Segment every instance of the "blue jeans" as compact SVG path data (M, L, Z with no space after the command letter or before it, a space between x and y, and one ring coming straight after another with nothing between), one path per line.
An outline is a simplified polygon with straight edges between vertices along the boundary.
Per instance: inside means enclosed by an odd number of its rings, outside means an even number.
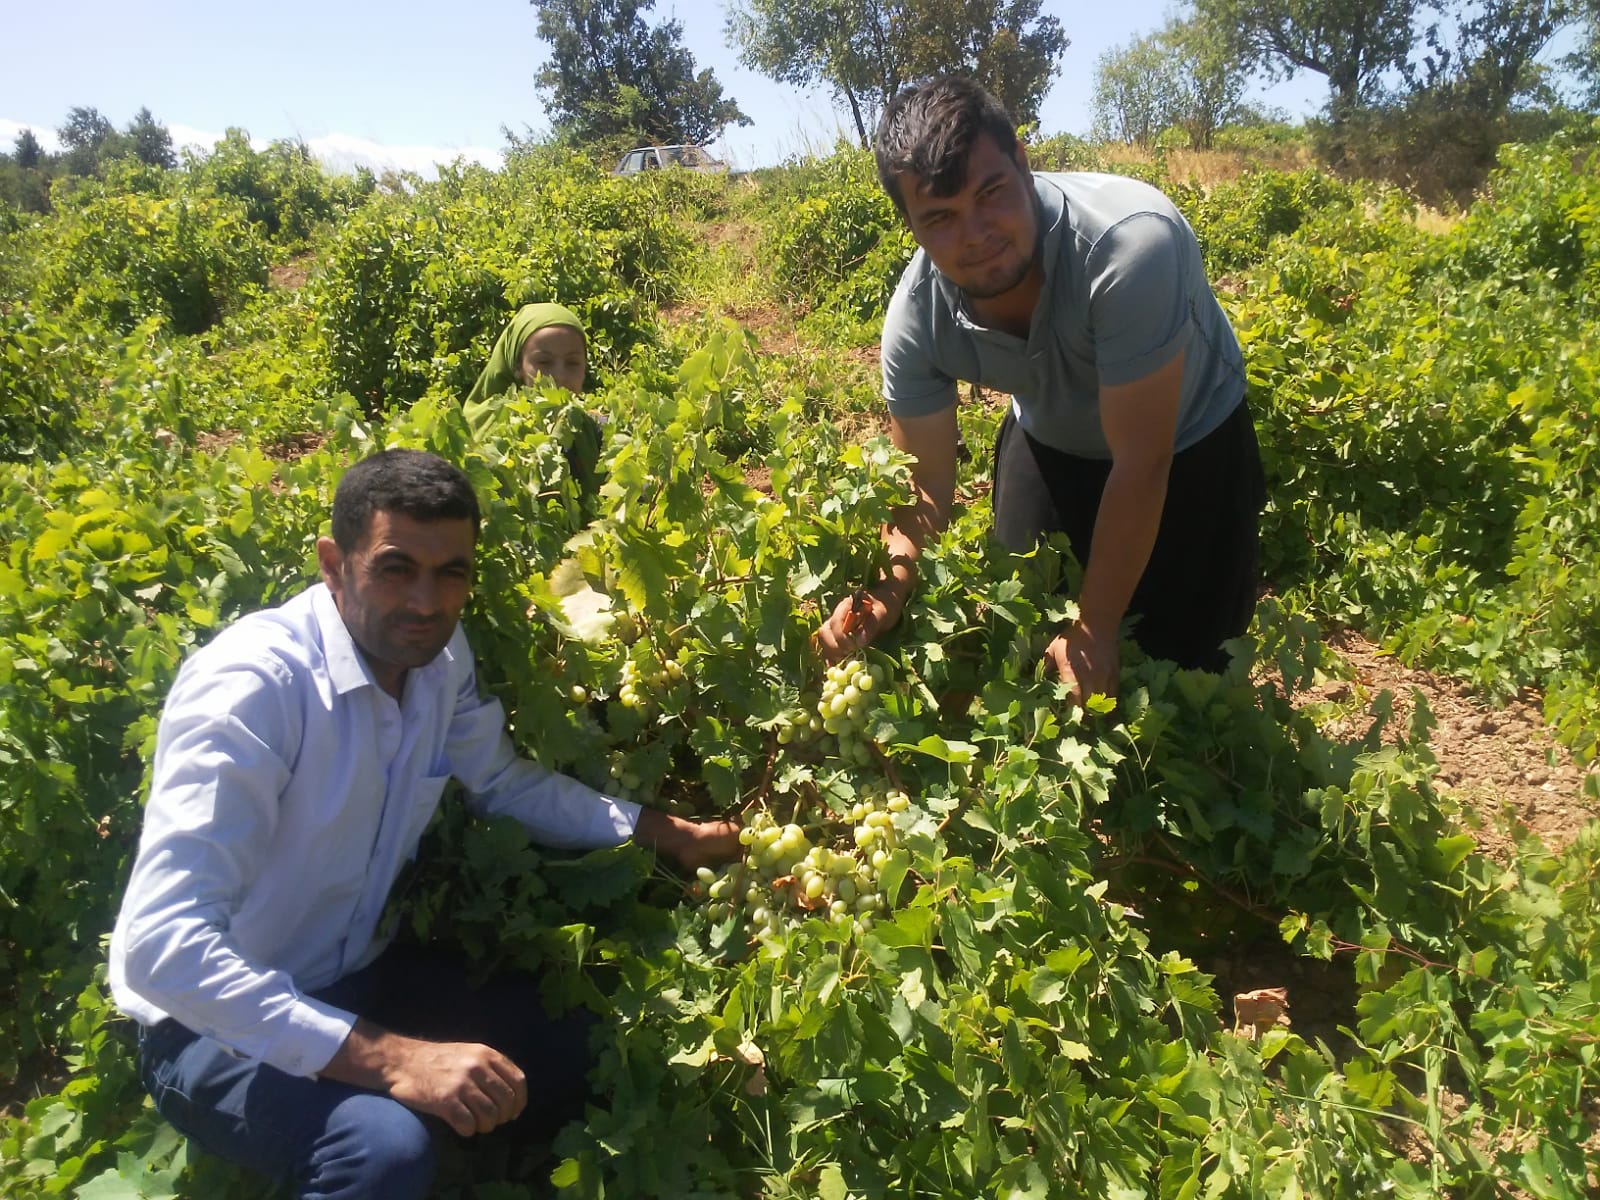
M416 1113L384 1094L333 1081L290 1075L269 1065L238 1058L220 1044L169 1019L140 1032L140 1075L159 1112L177 1129L206 1150L245 1167L290 1182L304 1200L419 1200L428 1194L436 1168L435 1138L454 1136L443 1122ZM528 1079L528 1104L522 1116L488 1136L526 1141L545 1139L581 1112L588 1095L590 1012L576 1011L553 1020L546 1015L536 978L508 975L471 988L461 962L416 947L391 947L370 965L313 995L399 1033L438 1040L479 1042L495 1047L519 1065Z

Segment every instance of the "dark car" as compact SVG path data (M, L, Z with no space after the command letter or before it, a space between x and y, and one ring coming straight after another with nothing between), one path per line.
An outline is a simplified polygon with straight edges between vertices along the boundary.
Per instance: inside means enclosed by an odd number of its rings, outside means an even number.
M677 166L692 170L710 173L729 173L729 166L712 155L706 147L693 145L670 145L634 148L623 156L613 173L620 176L628 176L668 166Z

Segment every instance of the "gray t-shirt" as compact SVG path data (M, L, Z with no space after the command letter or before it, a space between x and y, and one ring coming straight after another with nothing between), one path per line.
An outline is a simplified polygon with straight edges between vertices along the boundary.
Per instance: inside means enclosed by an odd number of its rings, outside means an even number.
M1100 418L1100 388L1139 380L1186 352L1174 450L1187 449L1218 427L1244 397L1245 374L1239 344L1206 278L1197 239L1180 212L1159 190L1134 179L1096 173L1034 174L1043 234L1043 290L1026 339L975 324L962 294L919 249L902 276L885 317L881 350L884 394L893 415L915 417L940 411L957 402L957 381L967 381L1011 393L1017 422L1037 440L1067 453L1104 460L1110 457Z

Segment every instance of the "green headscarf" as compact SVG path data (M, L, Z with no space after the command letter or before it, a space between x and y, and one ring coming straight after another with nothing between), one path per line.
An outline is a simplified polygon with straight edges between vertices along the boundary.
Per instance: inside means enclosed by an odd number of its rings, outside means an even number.
M542 328L567 325L586 338L582 322L573 311L555 302L526 305L516 313L495 342L488 361L462 408L473 437L484 438L497 422L505 402L502 395L518 384L517 373L521 352L529 336ZM577 482L586 507L585 521L593 516L592 505L599 485L598 464L602 442L599 423L579 402L574 401L552 411L554 430L565 450L568 467Z
M524 306L516 313L497 339L487 363L467 397L466 404L470 411L491 397L501 394L517 383L517 370L522 349L528 337L540 329L552 326L569 326L585 336L584 325L573 311L557 303L537 303Z

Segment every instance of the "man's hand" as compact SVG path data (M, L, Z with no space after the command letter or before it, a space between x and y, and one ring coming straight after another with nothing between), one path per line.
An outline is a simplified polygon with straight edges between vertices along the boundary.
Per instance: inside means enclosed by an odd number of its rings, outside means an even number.
M1100 637L1079 623L1074 623L1050 642L1045 652L1045 658L1071 690L1073 702L1084 708L1089 696L1097 693L1115 697L1120 668L1119 652L1115 633Z
M693 871L702 866L715 866L737 859L743 851L738 839L740 827L738 823L730 820L690 821L654 809L644 808L640 812L634 835L635 841L673 858L686 870Z
M898 621L905 603L903 586L897 579L883 579L871 588L862 588L841 600L827 620L815 634L816 643L826 663L834 664L858 652Z
M414 1111L441 1118L462 1138L489 1131L521 1114L526 1104L527 1092L525 1074L507 1056L484 1044L437 1042L402 1036L359 1018L344 1044L319 1074L328 1078L383 1092Z
M894 445L917 460L911 470L915 501L895 511L882 531L890 566L887 575L842 600L814 636L819 650L828 664L839 662L864 648L899 619L916 580L916 563L922 548L946 527L954 493L958 439L957 407L954 403L938 412L921 417L889 417L889 433Z

